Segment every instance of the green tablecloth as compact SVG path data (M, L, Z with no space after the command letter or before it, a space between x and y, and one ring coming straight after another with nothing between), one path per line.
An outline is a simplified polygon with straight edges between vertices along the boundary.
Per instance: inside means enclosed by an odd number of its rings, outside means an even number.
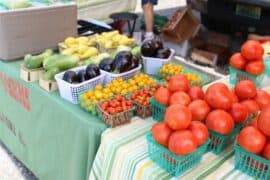
M74 105L60 98L58 92L49 93L39 87L38 83L26 83L19 78L19 67L21 62L17 62L5 63L0 61L0 139L15 155L20 160L40 179L59 180L83 180L87 178L93 162L97 150L100 143L100 135L106 128L102 121L91 116L77 105Z

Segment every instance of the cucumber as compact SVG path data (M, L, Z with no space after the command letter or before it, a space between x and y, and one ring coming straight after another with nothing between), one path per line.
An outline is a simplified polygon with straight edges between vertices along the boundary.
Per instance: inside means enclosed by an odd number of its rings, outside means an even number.
M46 72L45 72L44 76L45 80L48 80L53 81L54 79L54 77L57 73L62 72L57 68L51 68L51 69Z
M79 62L79 58L77 56L73 56L58 54L57 54L48 58L44 64L44 68L47 70L49 70L53 68L57 68L61 71L72 68L73 67L77 66Z
M25 55L24 59L24 63L26 68L31 69L41 68L43 66L43 62L45 59L53 54L53 51L50 49L45 50L42 54L41 54L34 56L33 56L30 54Z

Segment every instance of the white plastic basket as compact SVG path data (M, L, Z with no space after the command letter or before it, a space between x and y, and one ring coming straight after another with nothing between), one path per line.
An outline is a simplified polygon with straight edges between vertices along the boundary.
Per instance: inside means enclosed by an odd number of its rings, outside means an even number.
M159 70L164 64L168 64L174 55L175 53L176 52L172 49L170 49L171 53L169 57L167 59L163 59L151 57L146 57L142 56L144 68L144 72L151 75L157 75L159 71Z
M127 80L131 78L135 75L139 73L142 66L140 63L139 66L136 68L129 71L123 73L117 74L112 73L101 70L104 75L105 73L105 84L107 84L114 80L115 79L120 78L124 78L122 79Z
M61 97L69 101L74 104L78 104L79 102L79 98L80 94L88 90L93 88L98 84L103 84L104 79L105 75L101 72L101 74L100 75L96 77L78 84L72 84L67 82L63 80L63 76L65 72L61 72L61 73L55 75L55 77L58 87ZM77 67L69 70L71 70L77 72L81 70L86 68L88 66L80 66L82 67Z

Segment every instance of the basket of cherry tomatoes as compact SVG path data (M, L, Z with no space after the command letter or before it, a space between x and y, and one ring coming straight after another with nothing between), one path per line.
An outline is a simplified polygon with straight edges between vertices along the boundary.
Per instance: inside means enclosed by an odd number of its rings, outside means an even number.
M130 98L133 102L136 108L135 113L136 111L136 115L142 118L146 118L151 116L151 107L150 100L153 95L156 91L161 85L157 84L155 84L151 86L147 88L146 88L136 91L132 94L131 94Z
M106 125L110 127L115 127L124 124L129 123L133 115L134 110L133 103L132 101L123 96L115 96L115 97L109 100L98 103L97 108L97 112L99 113L99 117L104 121Z
M136 108L136 115L142 118L145 118L151 116L151 108L150 101L151 95L149 90L147 89L143 89L138 91L137 91L132 94L130 98L133 101Z

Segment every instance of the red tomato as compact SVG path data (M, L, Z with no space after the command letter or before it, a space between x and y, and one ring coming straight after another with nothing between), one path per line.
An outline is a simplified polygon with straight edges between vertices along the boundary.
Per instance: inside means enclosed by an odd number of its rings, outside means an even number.
M185 77L187 76L181 75L173 75L170 79L168 87L171 92L181 91L188 92L189 88L189 82L187 78Z
M232 99L232 103L238 103L239 101L239 100L234 91L231 91L229 94L230 98Z
M210 86L207 90L205 94L205 99L208 104L212 107L216 109L221 109L228 110L231 108L232 104L232 99L230 93L230 92L227 87L219 83L220 84L215 84Z
M173 132L169 139L169 142L168 146L169 150L177 155L181 156L189 154L196 150L197 146L198 146L197 141L194 135L188 130L181 130Z
M189 96L190 96L191 100L204 99L204 93L201 88L197 86L193 86L192 88L191 86L188 92Z
M266 137L256 128L252 126L248 126L244 128L240 131L238 138L237 139L237 140L240 146L247 151L255 154L259 154L263 149L266 143Z
M236 53L232 55L230 59L230 65L235 68L241 70L243 70L245 68L246 62L245 58L240 54L242 53Z
M266 136L270 137L270 107L266 107L268 108L263 109L260 114L258 118L258 129L263 132Z
M177 104L181 104L187 106L191 101L191 100L188 94L182 91L178 91L178 92L173 93L171 97L170 98L169 103L170 105Z
M263 151L263 157L264 157L269 160L270 160L270 142L268 142Z
M255 98L253 99L259 104L260 108L261 109L265 108L270 105L270 93L269 95L266 91L262 90L257 90L257 94Z
M196 100L192 102L191 102L188 107L190 110L192 114L192 120L195 121L204 121L206 117L210 111L211 109L207 103L203 100Z
M252 126L253 126L257 128L258 127L257 123L258 119L258 117L255 118L247 125Z
M243 100L245 99L249 99L255 97L257 92L256 87L256 86L252 81L248 80L243 80L239 82L238 82L235 87L235 92L238 97Z
M257 115L257 114L260 109L258 103L254 100L245 100L241 102L240 103L245 106L248 110L249 116L252 116Z
M166 107L169 103L169 101L170 95L171 95L169 90L167 88L161 87L155 92L154 97L154 99L161 104L165 105Z
M185 129L189 126L192 119L192 115L189 109L186 107L180 104L176 104L168 107L165 113L164 121L171 129L176 130L180 130Z
M257 41L251 40L246 41L242 46L241 49L241 53L244 58L250 61L258 59L261 59L264 53L264 50L260 43Z
M218 82L216 83L215 83L209 86L207 89L223 89L227 91L230 91L227 85L223 83Z
M211 130L220 134L224 135L228 134L233 130L234 126L234 122L232 116L227 112L223 110L217 109L218 110L213 110L213 111L209 113L206 119L206 126Z
M158 143L166 147L168 146L169 138L172 132L172 131L165 123L161 122L160 122L158 123L157 123L153 126L151 130L154 140Z
M248 73L256 76L262 74L264 72L265 68L264 64L262 60L256 60L258 61L253 61L248 63L246 66L245 72L246 71Z
M197 141L198 145L199 146L205 143L208 139L209 138L208 129L205 124L202 123L198 121L192 121L189 127L189 129L195 137Z
M233 119L236 124L243 123L247 120L249 114L247 113L249 113L247 108L245 108L247 107L239 103L234 103L232 106L231 111L230 109L230 113Z

